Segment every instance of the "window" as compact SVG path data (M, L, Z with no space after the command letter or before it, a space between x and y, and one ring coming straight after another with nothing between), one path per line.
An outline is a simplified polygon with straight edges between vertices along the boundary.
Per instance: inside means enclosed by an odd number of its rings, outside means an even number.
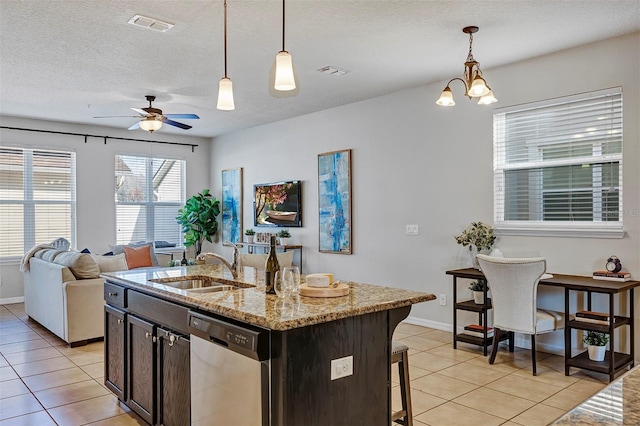
M181 230L176 218L178 211L184 204L185 199L184 180L185 161L170 159L141 157L122 155L115 155L115 191L116 213L116 238L117 244L125 244L143 241L165 241L178 244L182 242Z
M75 153L71 152L1 147L0 152L0 236L0 258L21 257L27 251L37 244L49 243L60 237L66 238L74 246L76 241L75 218L76 207L75 188Z
M494 115L494 207L496 228L500 234L593 236L604 237L622 237L622 93L620 87L601 91L495 110Z

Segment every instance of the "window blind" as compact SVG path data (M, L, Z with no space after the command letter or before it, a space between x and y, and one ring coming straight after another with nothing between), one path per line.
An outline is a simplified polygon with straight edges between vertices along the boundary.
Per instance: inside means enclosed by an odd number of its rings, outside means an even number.
M496 110L494 114L494 208L496 229L504 231L524 230L605 233L622 236L622 144L623 138L622 115L622 92L619 88L595 92Z
M116 240L118 244L125 244L143 241L165 241L178 244L182 242L180 226L175 219L179 210L184 204L184 174L185 162L180 160L120 155L116 155L115 162Z
M0 234L0 257L19 257L36 244L48 243L60 237L67 238L75 247L75 212L76 208L75 185L75 152L38 150L2 147L0 151Z

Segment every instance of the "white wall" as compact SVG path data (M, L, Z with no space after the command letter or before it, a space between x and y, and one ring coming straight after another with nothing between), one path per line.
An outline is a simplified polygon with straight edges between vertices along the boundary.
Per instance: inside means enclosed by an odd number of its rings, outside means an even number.
M472 220L493 221L492 188L492 106L480 106L464 98L462 87L452 86L457 103L453 108L439 107L434 103L447 81L437 83L214 138L211 154L213 191L220 197L220 172L224 168L244 167L244 228L252 227L252 187L254 183L298 179L303 181L303 228L291 228L294 242L304 245L304 272L333 272L337 278L405 288L452 296L451 278L445 275L445 270L469 265L468 255L453 239ZM623 86L624 106L624 226L626 233L623 239L528 237L500 237L496 245L506 254L538 254L547 257L549 271L589 275L596 269L601 269L608 255L616 254L636 279L640 277L640 146L640 57L640 32L632 35L576 48L508 66L483 71L500 103L493 106L501 107L618 86ZM318 253L317 181L317 153L353 148L353 256ZM413 306L411 317L427 324L452 324L452 311L450 303L444 308L434 301ZM562 310L562 298L554 291L542 290L541 303ZM419 224L420 236L405 236L405 224ZM227 248L215 247L219 252L229 254ZM355 72L342 78L358 78ZM303 82L299 96L304 96ZM640 306L636 297L636 312Z
M88 247L93 253L103 253L109 250L109 244L115 243L114 160L116 153L140 155L164 156L186 160L186 185L187 197L209 186L209 171L210 139L167 134L160 132L153 135L145 132L133 132L111 128L16 118L3 116L0 120L3 126L131 138L188 143L199 145L192 154L190 146L164 145L130 141L108 140L106 146L101 139L89 138L85 145L83 137L0 129L0 146L32 147L56 149L68 149L76 152L77 178L77 214L76 218L77 232L77 249ZM0 289L0 302L13 301L23 296L23 281L18 264L2 263L0 267L1 284Z

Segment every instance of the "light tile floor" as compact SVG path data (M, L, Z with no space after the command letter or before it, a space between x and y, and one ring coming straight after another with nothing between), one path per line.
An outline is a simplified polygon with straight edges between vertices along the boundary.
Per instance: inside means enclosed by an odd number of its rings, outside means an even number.
M489 365L478 347L462 344L455 351L451 345L451 333L409 324L399 324L393 338L408 345L414 425L545 425L604 387L607 376L572 369L572 376L565 377L562 357L538 352L538 376L532 376L529 350L517 349L512 355L506 350L500 351L494 365ZM71 349L61 340L25 315L23 303L0 306L0 425L128 425L145 424L140 418L117 400L104 386L103 341ZM396 364L392 370L394 410L401 406Z

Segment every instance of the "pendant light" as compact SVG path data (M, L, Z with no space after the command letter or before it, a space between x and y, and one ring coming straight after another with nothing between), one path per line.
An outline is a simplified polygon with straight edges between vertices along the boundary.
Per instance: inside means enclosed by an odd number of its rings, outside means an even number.
M296 86L293 70L292 59L291 55L285 49L285 0L282 0L282 7L283 11L282 16L282 50L276 55L276 67L274 89L280 91L287 91L294 90Z
M227 1L224 0L224 77L219 82L219 89L217 105L217 109L228 111L229 110L234 110L235 108L233 93L233 88L231 79L227 75Z
M158 120L157 120L155 116L149 116L140 121L138 125L142 129L151 133L160 129L163 125L162 121Z
M449 86L454 80L462 81L465 87L465 94L469 99L476 98L480 98L478 104L484 105L498 102L482 75L479 63L473 57L472 51L473 35L480 29L476 26L469 26L462 29L465 34L469 34L469 50L467 59L465 65L464 78L454 78L449 81L436 103L442 106L451 106L455 105L452 92Z

